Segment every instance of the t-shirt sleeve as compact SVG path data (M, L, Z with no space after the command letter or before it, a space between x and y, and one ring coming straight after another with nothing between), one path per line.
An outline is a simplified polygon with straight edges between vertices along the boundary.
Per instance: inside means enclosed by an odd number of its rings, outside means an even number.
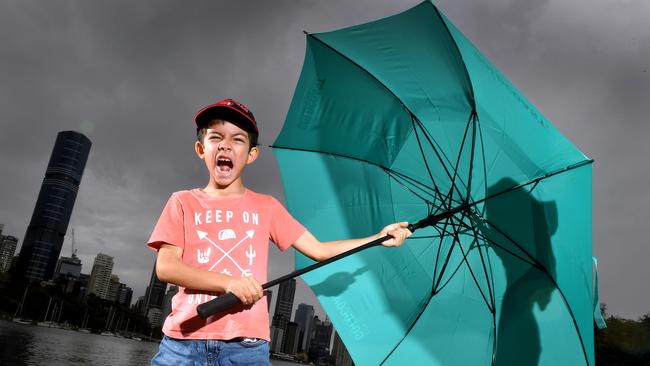
M183 209L182 205L176 194L173 194L169 199L159 218L149 239L147 245L154 250L159 250L161 245L165 243L184 248L185 244Z
M285 251L289 247L306 231L305 227L292 216L281 203L271 196L270 204L271 208L271 223L269 232L271 239L278 247L281 251Z

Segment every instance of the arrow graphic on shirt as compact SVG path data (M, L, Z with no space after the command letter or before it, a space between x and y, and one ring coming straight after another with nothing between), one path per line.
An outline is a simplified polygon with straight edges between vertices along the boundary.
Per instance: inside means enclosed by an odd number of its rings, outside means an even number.
M206 239L210 243L216 248L224 254L220 259L215 262L213 266L208 270L211 271L225 258L229 258L242 273L248 273L249 271L243 269L229 254L234 250L247 239L252 239L254 235L255 231L251 230L246 231L246 235L238 242L231 248L226 252L213 241L209 238L207 233L199 230L197 230L197 234L200 240Z

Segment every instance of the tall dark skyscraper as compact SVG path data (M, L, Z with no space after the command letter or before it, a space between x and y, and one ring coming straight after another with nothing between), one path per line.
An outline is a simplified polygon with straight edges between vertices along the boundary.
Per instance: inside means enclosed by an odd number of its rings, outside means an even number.
M331 322L327 319L320 321L316 315L314 323L315 328L314 332L314 336L311 341L310 353L315 353L315 357L312 358L318 359L322 357L330 355L330 348L331 338L333 330L333 326Z
M280 283L275 311L272 321L272 326L281 329L283 332L283 339L280 345L280 349L284 350L288 337L287 327L289 322L291 321L291 317L296 287L296 279L291 279Z
M76 198L78 190L92 143L87 137L80 133L72 131L64 131L58 133L57 137L33 213L32 217L24 238L17 266L17 272L30 282L37 282L51 279L53 275L61 249Z
M159 280L156 274L155 264L150 278L150 283L146 290L145 299L146 303L145 304L144 314L146 315L149 309L153 308L162 309L165 297L165 293L167 288L167 283L163 282Z
M296 286L296 279L291 279L280 283L279 288L275 312L272 323L273 326L286 330L286 326L289 321L291 321L291 316Z
M298 325L300 343L298 345L298 351L300 351L308 349L312 337L312 333L314 322L314 306L303 303L300 303L295 313L294 320Z

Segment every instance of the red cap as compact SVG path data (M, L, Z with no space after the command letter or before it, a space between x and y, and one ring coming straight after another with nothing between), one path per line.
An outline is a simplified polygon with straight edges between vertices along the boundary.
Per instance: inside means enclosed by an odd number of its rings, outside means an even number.
M228 99L221 100L214 104L204 107L198 112L194 118L197 128L204 127L205 123L213 119L222 119L236 124L241 128L247 131L258 133L257 123L251 111L244 105L233 99L228 98Z

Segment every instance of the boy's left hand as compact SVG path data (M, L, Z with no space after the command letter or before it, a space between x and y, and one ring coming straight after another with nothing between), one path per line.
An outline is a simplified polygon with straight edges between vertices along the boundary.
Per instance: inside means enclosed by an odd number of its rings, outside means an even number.
M392 238L383 242L382 245L387 246L394 246L396 247L402 245L405 240L413 233L407 229L408 225L408 222L399 222L392 224L388 225L381 230L379 235L382 237L388 235L392 236Z

